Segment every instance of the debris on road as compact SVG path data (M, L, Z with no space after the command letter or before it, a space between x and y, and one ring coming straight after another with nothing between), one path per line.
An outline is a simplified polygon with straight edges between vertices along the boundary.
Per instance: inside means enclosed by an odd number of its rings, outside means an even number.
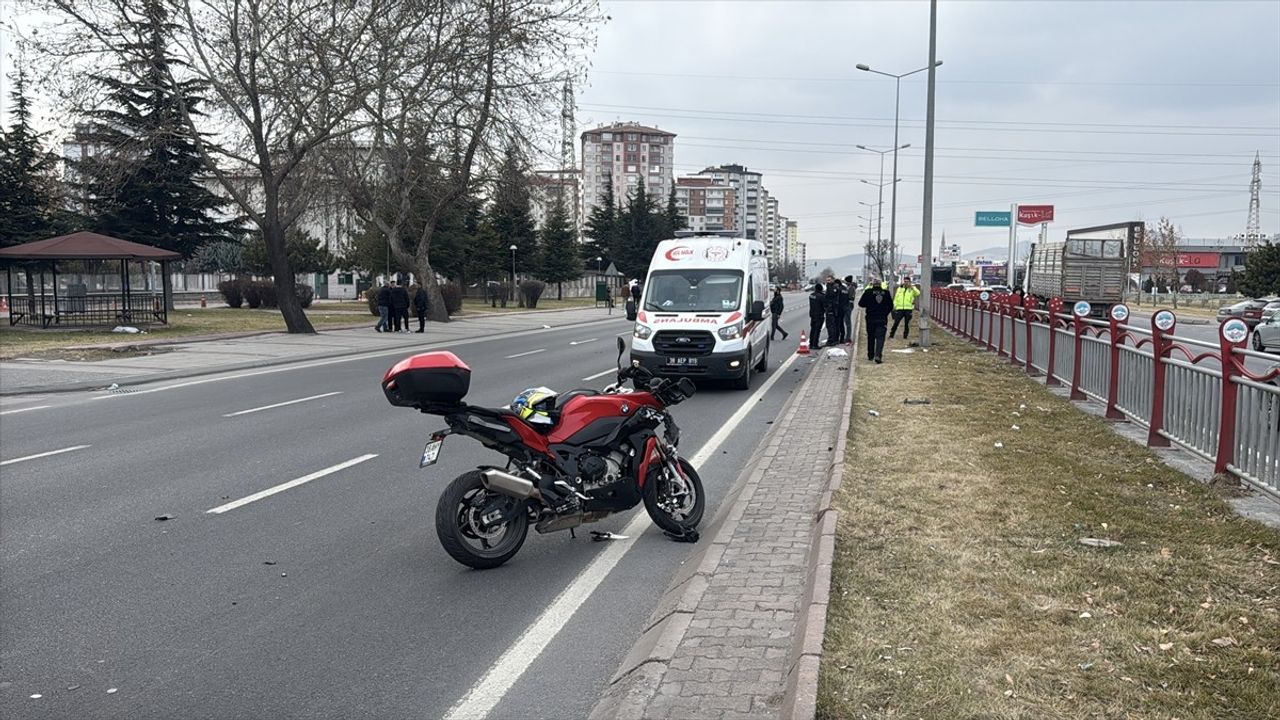
M105 692L108 694L115 694L118 690L118 688L110 688Z
M619 540L628 539L628 536L616 534L611 532L599 531L595 531L591 531L592 540L596 541Z
M826 352L826 357L837 358L841 358L848 357L848 353L844 349L838 348L828 348Z
M175 516L168 514L157 516L153 520L162 522L174 519Z

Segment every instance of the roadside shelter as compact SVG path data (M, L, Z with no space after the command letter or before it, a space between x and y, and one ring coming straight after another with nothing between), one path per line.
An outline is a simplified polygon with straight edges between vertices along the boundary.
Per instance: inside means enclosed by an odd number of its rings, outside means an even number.
M173 300L168 263L181 258L179 253L86 231L0 249L0 262L5 266L10 325L80 327L124 324L129 325L167 324L167 312Z

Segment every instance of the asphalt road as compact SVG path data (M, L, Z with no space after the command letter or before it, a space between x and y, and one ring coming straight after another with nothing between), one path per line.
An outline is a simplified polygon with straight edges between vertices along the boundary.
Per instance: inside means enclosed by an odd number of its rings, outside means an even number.
M1219 324L1215 319L1199 318L1188 318L1196 320L1206 320L1205 324L1180 322L1175 329L1175 337L1189 339L1209 344L1216 350L1219 342ZM1247 368L1255 374L1262 375L1272 367L1280 363L1280 355L1251 352L1245 362ZM1133 314L1134 321L1139 327L1150 328L1150 314L1144 310L1140 312L1135 310ZM1188 349L1194 357L1211 349L1200 345L1189 345ZM1217 363L1211 363L1211 367L1217 368Z
M2 417L0 532L0 718L432 718L445 716L528 629L539 626L543 611L610 545L563 533L530 536L520 554L500 569L478 572L459 566L440 549L432 524L436 498L450 478L497 457L465 437L447 440L439 464L422 472L416 465L425 439L442 421L386 404L377 382L398 355L321 362L161 383L123 394L83 393L42 397L44 408ZM671 542L647 522L644 531L539 653L515 653L520 676L492 698L490 718L568 718L585 717L676 570L696 546ZM699 469L708 493L708 519L810 364L804 359L778 371L794 350L803 318L803 297L796 295L785 318L792 340L774 345L770 370L745 393L711 384L673 411L683 430L682 453L691 457L718 432L723 442ZM630 325L617 319L586 326L472 343L456 349L474 370L469 403L503 405L526 386L603 387L615 358L614 338ZM346 463L351 465L221 513L207 511ZM721 431L748 398L755 404L740 424ZM620 531L631 514L583 528ZM780 373L766 393L756 391Z

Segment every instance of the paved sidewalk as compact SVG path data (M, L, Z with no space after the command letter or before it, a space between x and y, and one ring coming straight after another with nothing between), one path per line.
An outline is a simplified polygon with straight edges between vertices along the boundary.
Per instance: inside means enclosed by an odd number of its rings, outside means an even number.
M280 332L151 343L143 336L122 336L120 344L156 346L157 355L137 355L95 362L31 359L0 362L0 395L8 395L89 389L117 383L131 384L401 348L410 348L428 343L448 342L601 321L625 321L625 314L616 309L611 316L604 308L584 308L568 310L497 313L461 318L448 323L428 323L426 333L377 333L372 330L374 318L360 328L321 331L313 335L292 335Z
M657 718L710 719L795 717L806 713L805 693L816 693L816 663L810 677L796 677L810 670L804 659L814 619L825 623L825 604L817 619L807 612L816 599L810 583L822 523L816 523L837 454L844 446L837 439L847 424L847 394L852 357L830 357L823 350L807 380L790 400L765 444L750 461L696 550L683 566L650 619L648 628L611 680L611 684L591 715L592 720Z

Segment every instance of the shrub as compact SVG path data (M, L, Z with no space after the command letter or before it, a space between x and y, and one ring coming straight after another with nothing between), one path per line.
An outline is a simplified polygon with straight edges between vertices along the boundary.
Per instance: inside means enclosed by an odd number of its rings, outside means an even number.
M295 291L302 307L307 308L311 307L314 297L314 291L311 286L303 284L299 284L295 286Z
M546 286L544 282L536 280L524 280L519 285L519 289L524 307L531 309L536 309L538 301L545 290Z
M457 284L450 282L441 285L440 289L444 300L446 311L451 316L456 314L461 311L463 299L461 290Z
M261 285L259 281L252 280L243 282L242 291L245 302L250 309L257 309L262 306L263 300L261 290Z
M227 305L232 308L239 308L243 306L244 302L244 295L243 291L244 281L237 279L223 281L218 284L218 290L223 297Z

